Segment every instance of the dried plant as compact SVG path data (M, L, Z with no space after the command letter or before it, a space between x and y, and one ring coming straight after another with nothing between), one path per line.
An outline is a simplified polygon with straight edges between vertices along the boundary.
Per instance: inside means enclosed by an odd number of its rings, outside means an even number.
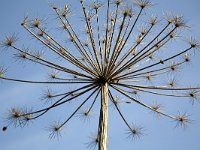
M146 10L153 5L149 0L136 0L133 4L127 3L123 0L110 0L99 2L98 0L88 1L80 0L80 5L82 9L81 19L83 23L82 29L83 34L79 33L80 26L74 26L71 21L72 11L67 4L62 9L52 5L52 7L61 25L60 29L67 33L65 40L69 43L62 44L49 32L43 24L43 20L38 18L32 19L27 17L22 21L21 25L28 33L57 57L61 58L66 64L61 64L47 57L47 50L43 51L36 51L26 48L20 48L16 43L18 39L16 35L6 36L0 45L4 48L12 48L15 52L15 58L20 60L32 62L52 70L48 75L50 80L44 81L36 81L11 78L6 75L7 69L0 67L0 79L5 80L34 84L61 85L78 85L78 88L71 88L71 90L55 94L52 90L48 89L43 94L42 99L52 103L45 103L49 106L36 110L32 110L15 108L10 109L7 118L7 124L1 129L5 132L10 125L23 127L29 122L43 116L53 109L59 109L59 106L64 105L72 101L82 101L78 107L64 121L55 122L48 128L50 131L50 138L60 137L64 128L72 118L78 114L84 120L88 120L92 115L96 103L100 103L98 134L92 139L91 143L87 143L87 147L95 148L97 144L99 150L107 150L108 108L110 102L114 106L128 129L128 138L135 139L144 134L142 127L134 124L130 124L119 107L121 103L141 106L159 116L163 116L177 122L176 126L184 126L191 122L186 113L178 113L178 115L171 115L162 111L162 105L154 102L151 106L141 100L142 95L151 94L159 96L188 98L193 101L199 101L200 95L200 87L184 87L177 85L175 78L172 78L165 84L155 81L175 73L187 63L191 62L190 52L200 48L200 43L195 39L191 37L187 42L186 48L172 54L166 55L159 58L159 52L167 53L165 48L173 41L182 43L179 33L188 28L182 16L170 15L169 14L160 19L154 16L149 17ZM86 110L82 108L86 103L90 103ZM127 100L121 100L115 95L119 95Z

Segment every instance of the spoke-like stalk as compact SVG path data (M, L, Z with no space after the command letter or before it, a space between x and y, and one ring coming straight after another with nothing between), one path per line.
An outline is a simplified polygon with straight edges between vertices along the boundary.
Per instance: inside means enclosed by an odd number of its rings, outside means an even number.
M99 61L98 54L95 43L92 30L90 22L88 19L87 12L86 14L86 9L83 3L83 1L81 1L81 4L83 12L85 19L85 23L86 21L87 28L89 32L89 36L91 44L92 44L92 48L95 55L95 57L98 67L98 68L101 72L101 69Z

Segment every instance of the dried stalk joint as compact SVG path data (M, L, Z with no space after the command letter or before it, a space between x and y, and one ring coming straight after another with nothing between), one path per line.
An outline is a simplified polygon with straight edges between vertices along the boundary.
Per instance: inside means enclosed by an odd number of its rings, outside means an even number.
M104 85L108 83L108 79L104 76L100 76L96 79L95 83L100 86L103 87L101 86L106 86Z

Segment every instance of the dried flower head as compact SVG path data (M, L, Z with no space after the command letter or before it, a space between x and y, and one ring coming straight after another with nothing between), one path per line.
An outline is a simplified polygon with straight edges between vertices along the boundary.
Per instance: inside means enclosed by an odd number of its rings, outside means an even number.
M89 122L91 118L93 115L93 113L91 109L89 108L85 109L82 109L80 113L78 115L80 119L84 122Z
M7 70L8 69L3 68L5 67L0 66L0 77L3 77L5 74Z
M200 90L195 89L191 89L193 90L187 91L186 96L188 96L189 97L191 102L192 102L193 105L195 101L199 101L200 99Z
M134 14L132 7L128 6L125 6L122 11L122 13L126 18L126 16L132 18Z
M42 98L41 96L41 100L44 100L45 102L46 103L50 103L48 102L52 103L54 99L54 95L55 95L52 89L47 88L43 93Z
M192 48L199 49L200 47L200 42L195 39L196 38L190 37L188 40L188 42Z
M148 0L135 0L135 4L141 8L141 9L145 9L144 8L152 6L152 3Z
M62 132L63 129L60 122L53 122L52 124L48 129L49 132L50 130L49 138L51 139L55 139L56 138L58 140L60 140L58 139L62 137L61 131Z
M41 26L42 22L43 21L39 18L36 18L30 21L30 27L35 28L39 28Z
M127 132L127 138L130 138L131 140L135 140L139 138L143 135L143 128L141 126L137 126L134 124L132 124L132 125Z
M0 45L5 48L10 48L8 47L14 46L18 39L16 34L14 34L10 36L6 36L4 40L5 41L2 41Z
M59 78L59 71L56 70L52 70L48 75L49 78L51 79L55 79Z
M113 0L113 3L118 6L122 4L123 2L123 0Z
M92 149L94 150L98 144L99 143L99 139L98 134L93 134L89 137L90 141L86 143L85 143L87 148Z
M163 107L161 104L159 104L155 101L154 100L151 106L152 110L150 111L153 112L154 115L159 118L161 115L159 112L161 112Z
M186 113L184 113L178 112L178 114L175 118L176 123L177 121L176 127L180 126L181 127L186 128L186 127L190 122L191 124L191 121L188 117L190 116Z
M27 53L29 51L27 50L23 51L25 52L19 52L15 54L14 53L14 58L17 60L22 61L20 62L26 61L28 57L29 57Z
M15 127L19 127L17 126L22 127L23 126L22 121L22 117L23 113L22 115L22 110L18 108L12 108L8 111L8 115L6 119L6 120L8 124L9 125L13 125Z

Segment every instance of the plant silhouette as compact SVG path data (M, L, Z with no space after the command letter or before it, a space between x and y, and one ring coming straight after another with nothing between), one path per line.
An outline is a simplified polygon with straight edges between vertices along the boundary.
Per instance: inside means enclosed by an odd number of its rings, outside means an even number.
M127 137L134 139L138 138L144 134L142 127L134 123L129 123L120 108L121 103L129 105L139 105L151 111L158 116L163 116L177 122L176 126L184 127L191 122L187 113L178 112L178 115L171 115L162 111L162 105L154 101L151 105L147 104L141 100L140 95L156 95L162 97L166 97L189 98L193 102L199 100L200 87L193 87L179 86L175 77L173 75L165 84L155 81L155 77L160 80L176 72L185 64L190 63L190 52L200 48L200 44L196 39L191 37L187 40L185 49L171 53L167 53L165 47L169 45L174 41L179 42L180 37L178 33L188 27L182 16L168 14L161 19L155 16L149 16L147 12L148 8L153 6L149 0L137 0L130 4L124 0L88 1L80 0L80 5L82 9L82 30L84 30L84 34L79 33L80 26L76 26L71 22L72 12L68 4L61 8L51 5L61 25L62 31L67 33L67 45L62 44L47 29L40 18L31 19L27 17L22 21L21 25L36 41L44 46L49 52L65 62L65 64L57 63L56 61L49 58L41 51L33 51L27 48L20 48L16 43L18 38L15 34L5 37L1 44L2 47L15 50L15 58L24 61L28 61L52 70L48 75L51 80L41 81L18 79L6 76L7 69L0 66L0 79L31 84L58 85L77 85L78 87L62 93L54 93L51 89L47 89L41 98L46 102L47 106L38 109L16 108L11 108L6 119L7 123L1 130L5 131L12 125L15 127L24 127L31 121L36 120L49 112L53 109L59 109L60 106L71 102L82 101L78 107L66 118L61 121L57 121L50 125L50 138L59 138L62 134L63 129L73 117L78 114L84 121L88 121L92 115L92 110L99 111L99 121L97 135L91 137L91 142L87 143L87 148L96 148L97 145L99 150L106 150L108 139L108 117L109 103L115 108L122 120L128 128ZM87 104L90 106L83 110L83 106ZM123 101L120 96L127 98ZM165 53L167 54L163 56L159 54ZM98 103L100 107L96 107Z

